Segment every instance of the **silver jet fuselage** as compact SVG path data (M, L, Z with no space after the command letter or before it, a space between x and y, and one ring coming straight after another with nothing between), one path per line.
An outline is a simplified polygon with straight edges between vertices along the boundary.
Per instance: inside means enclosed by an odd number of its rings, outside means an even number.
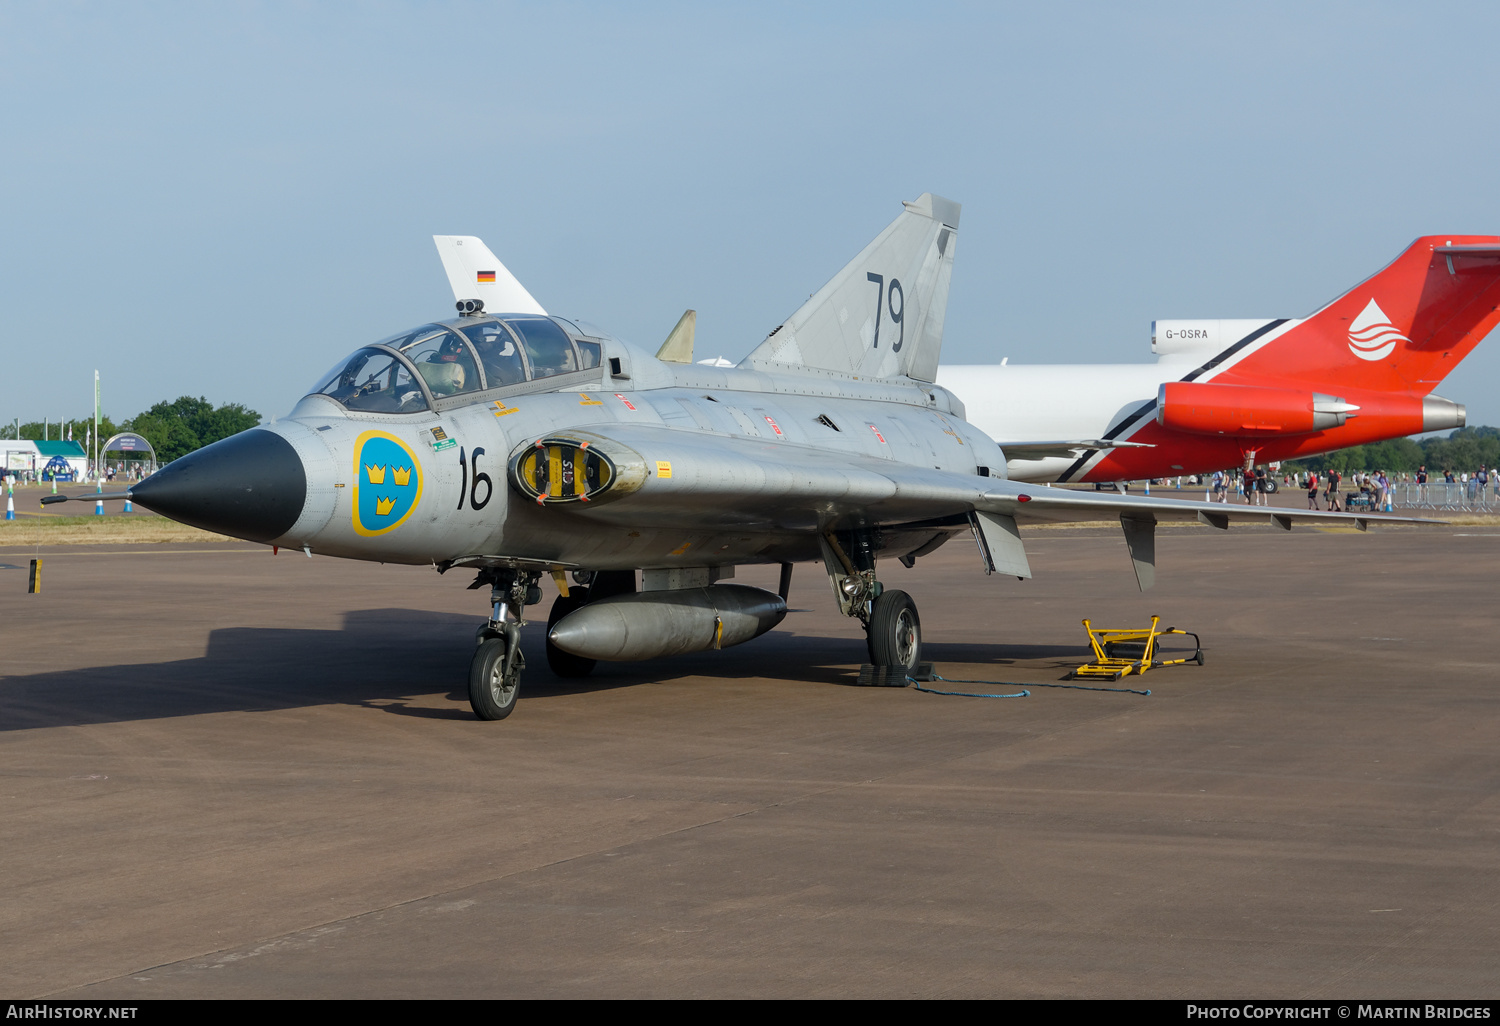
M959 402L942 387L813 371L770 374L755 370L665 363L619 340L602 337L599 367L446 398L429 393L428 408L411 414L351 410L324 393L307 395L288 416L260 429L289 442L304 470L305 498L297 518L275 536L255 539L337 557L438 566L507 564L600 570L792 562L819 558L819 531L859 525L858 511L834 499L784 505L774 512L729 509L708 528L699 502L679 522L661 502L640 506L627 497L606 509L597 494L586 521L577 515L585 509L537 501L517 481L517 458L541 441L590 436L590 429L625 438L652 478L676 476L693 495L686 478L713 472L695 462L694 452L713 463L712 442L734 438L794 472L823 474L818 460L842 453L965 475L1004 475L1004 458L992 440L965 422ZM909 531L890 532L881 546L907 552L921 545ZM460 318L443 326L471 328L488 318ZM916 528L937 542L955 529ZM629 442L632 430L649 444Z

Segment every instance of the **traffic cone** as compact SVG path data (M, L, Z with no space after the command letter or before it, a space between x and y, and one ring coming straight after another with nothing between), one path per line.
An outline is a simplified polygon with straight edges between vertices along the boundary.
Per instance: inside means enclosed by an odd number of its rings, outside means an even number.
M55 473L52 478L52 494L56 495L57 491L56 478Z
M104 515L104 508L102 498L96 499L95 515ZM96 481L96 494L102 494L102 481Z
M13 488L7 495L7 507L5 517L6 520L15 520L13 496Z

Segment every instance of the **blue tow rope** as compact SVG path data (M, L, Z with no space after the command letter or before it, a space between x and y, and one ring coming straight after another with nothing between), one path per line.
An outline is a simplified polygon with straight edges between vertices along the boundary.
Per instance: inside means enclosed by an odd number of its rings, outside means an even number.
M1077 685L1038 683L1027 685L1010 682L1002 682L978 680L948 679L934 673L931 679L948 683L980 684L1022 688L1020 692L1010 694L943 691L923 687L921 682L912 677L907 677L909 684L919 691L945 696L1003 698L1030 697L1029 687L1042 687L1125 693L1148 696L1152 693L1149 689L1142 690L1123 688L1094 687Z

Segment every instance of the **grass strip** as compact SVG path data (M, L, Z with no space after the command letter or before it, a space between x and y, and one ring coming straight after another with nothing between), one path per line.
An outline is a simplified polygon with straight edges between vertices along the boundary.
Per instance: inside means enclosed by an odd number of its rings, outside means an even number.
M44 518L29 517L12 521L0 521L0 547L17 547L37 545L124 544L234 541L234 539L181 524L163 517L153 516L102 517L86 516L51 516Z

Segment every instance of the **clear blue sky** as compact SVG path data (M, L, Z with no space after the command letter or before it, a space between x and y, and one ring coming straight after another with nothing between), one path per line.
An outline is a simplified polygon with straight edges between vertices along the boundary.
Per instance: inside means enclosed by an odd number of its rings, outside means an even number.
M1500 233L1499 8L1492 4L942 4L70 3L0 4L0 343L4 356L0 420L84 415L95 369L103 373L105 410L117 419L185 393L281 415L338 357L367 341L453 310L431 234L480 234L549 310L592 320L644 345L657 345L687 306L699 310L699 355L742 356L920 192L933 191L965 204L944 352L945 362L1146 362L1153 317L1301 316L1375 271L1420 233ZM1438 391L1470 406L1470 423L1500 423L1500 337L1485 342Z

